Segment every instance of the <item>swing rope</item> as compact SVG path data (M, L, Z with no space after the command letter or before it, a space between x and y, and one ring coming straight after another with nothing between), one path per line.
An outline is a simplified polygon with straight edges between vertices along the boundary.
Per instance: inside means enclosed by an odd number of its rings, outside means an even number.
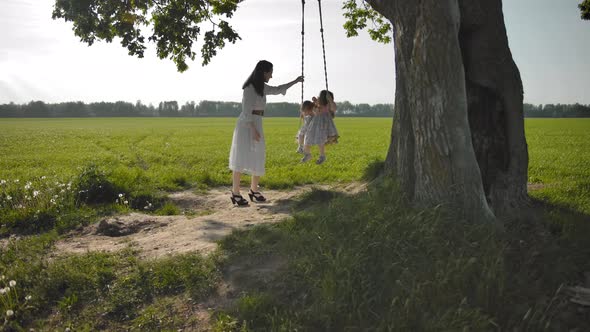
M304 38L305 30L304 32L305 23L304 19L305 15L305 0L302 0L302 20L301 41L301 45L302 49L301 56L301 76L304 76ZM304 97L304 82L301 82L301 105L303 105Z
M322 9L321 0L318 0L319 15L320 21L320 28L322 44L323 57L324 67L325 80L326 88L329 92L328 85L328 79L326 61L325 43L324 38L324 33L322 15Z
M328 85L327 63L326 58L325 44L323 22L322 7L321 0L318 0L319 15L320 23L320 30L321 36L323 57L324 71L326 90L329 90ZM304 76L304 58L305 44L304 40L305 30L305 0L302 0L302 18L301 41L301 49L302 47L301 56L301 76ZM301 104L303 104L304 98L304 85L302 81L301 88Z

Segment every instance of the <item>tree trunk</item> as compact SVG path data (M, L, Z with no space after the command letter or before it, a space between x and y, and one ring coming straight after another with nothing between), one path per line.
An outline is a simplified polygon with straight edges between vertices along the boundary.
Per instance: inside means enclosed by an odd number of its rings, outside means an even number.
M525 199L528 161L522 109L522 85L519 73L510 53L503 18L500 0L369 0L370 4L393 23L396 58L396 88L394 118L390 147L386 161L386 170L393 171L408 197L420 205L430 206L444 204L463 212L465 217L472 220L491 221L495 220L492 210L499 216L516 207Z

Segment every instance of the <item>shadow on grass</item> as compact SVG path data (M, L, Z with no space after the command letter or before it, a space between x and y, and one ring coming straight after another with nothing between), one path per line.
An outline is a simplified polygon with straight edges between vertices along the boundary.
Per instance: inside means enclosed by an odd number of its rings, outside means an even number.
M583 283L583 273L589 271L590 217L535 201L531 213L511 223L502 234L488 226L471 224L457 218L450 212L440 208L418 210L408 206L393 183L377 183L366 192L352 196L321 190L315 190L302 196L295 204L298 213L285 222L232 233L219 244L229 257L229 266L248 257L274 257L286 262L271 273L270 281L241 289L242 296L229 309L218 312L217 327L221 329L229 325L255 330L299 329L309 331L343 330L461 330L467 327L474 330L590 330L590 310L570 303L565 286Z

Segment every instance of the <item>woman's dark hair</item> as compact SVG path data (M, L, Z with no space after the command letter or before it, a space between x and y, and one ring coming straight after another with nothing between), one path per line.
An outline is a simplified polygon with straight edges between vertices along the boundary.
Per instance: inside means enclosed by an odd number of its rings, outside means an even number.
M273 65L270 61L262 60L257 63L257 64L254 70L245 82L242 88L244 89L251 84L252 84L254 88L258 95L263 96L264 94L264 86L265 82L264 73L267 73L273 70Z
M334 100L334 96L332 92L327 90L322 90L320 93L319 97L319 101L320 105L327 105L328 103L327 95L329 94L331 96L332 100Z

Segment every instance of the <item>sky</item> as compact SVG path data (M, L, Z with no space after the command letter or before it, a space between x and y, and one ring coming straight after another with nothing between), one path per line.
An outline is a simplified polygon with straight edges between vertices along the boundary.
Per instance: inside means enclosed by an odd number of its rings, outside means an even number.
M247 0L241 3L230 23L243 39L234 44L229 44L214 57L208 66L202 67L200 58L188 63L190 67L185 73L178 73L172 60L156 58L154 47L150 46L142 59L130 56L117 40L112 43L98 42L89 47L74 36L71 23L51 19L54 0L0 0L0 104L12 102L20 104L36 100L52 103L72 101L94 102L103 101L141 101L146 104L175 100L181 103L204 100L241 101L241 86L258 60L265 59L274 63L273 79L269 83L275 85L288 82L301 74L301 0ZM590 21L581 21L577 4L582 0L503 0L504 13L511 51L520 71L525 91L524 101L532 104L573 103L590 104L590 93L586 93L590 79ZM393 103L395 92L394 44L380 44L371 40L366 32L361 32L359 37L347 38L343 29L342 0L322 0L322 6L329 86L337 100L346 100L355 103ZM306 4L305 49L305 98L309 99L325 87L317 1L307 0ZM297 85L284 96L269 96L268 102L300 102L301 90Z

